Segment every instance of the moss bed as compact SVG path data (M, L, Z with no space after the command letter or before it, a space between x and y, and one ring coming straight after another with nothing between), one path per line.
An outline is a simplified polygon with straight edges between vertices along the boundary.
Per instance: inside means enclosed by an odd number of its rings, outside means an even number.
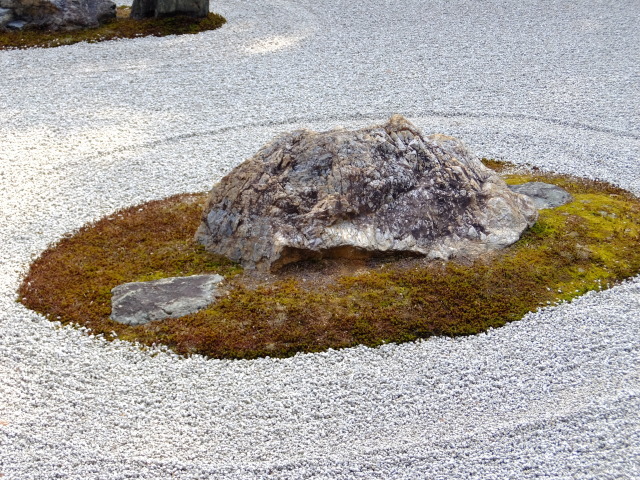
M49 248L33 263L18 292L23 304L55 321L87 326L94 333L148 345L164 344L181 354L198 354L218 358L287 357L299 352L312 352L358 345L376 346L388 342L403 342L435 335L470 335L522 318L528 312L608 286L640 273L640 200L628 192L602 182L537 172L505 174L506 164L486 160L488 166L502 171L508 184L542 181L559 185L574 195L574 202L555 209L541 211L539 220L514 246L470 265L453 262L430 262L417 258L342 261L326 260L298 264L260 279L243 273L240 267L225 259L207 253L191 239L198 225L206 194L185 194L128 208L85 227ZM215 271L226 277L226 295L214 305L193 315L132 327L110 321L110 290L120 283Z
M191 34L217 29L227 22L223 17L217 14L211 13L206 18L195 18L187 16L177 16L157 19L153 18L140 20L129 19L130 7L120 6L117 10L117 16L114 20L99 27L69 31L58 31L54 32L35 29L27 29L19 31L0 32L0 50L35 48L49 48L73 44L81 42L94 43L121 38L135 38L147 36L159 36Z

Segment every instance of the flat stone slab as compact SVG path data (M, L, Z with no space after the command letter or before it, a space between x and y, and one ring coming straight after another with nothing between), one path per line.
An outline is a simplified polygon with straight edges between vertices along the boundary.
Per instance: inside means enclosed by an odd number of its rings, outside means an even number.
M134 326L141 325L153 321L179 317L193 313L211 304L217 296L218 287L223 277L216 274L211 275L196 275L184 277L175 277L145 282L133 282L120 285L112 289L112 308L111 319L120 323Z
M519 185L510 185L509 188L514 192L525 195L531 198L538 210L543 209L555 208L573 201L573 197L565 190L555 185L542 182L530 182Z

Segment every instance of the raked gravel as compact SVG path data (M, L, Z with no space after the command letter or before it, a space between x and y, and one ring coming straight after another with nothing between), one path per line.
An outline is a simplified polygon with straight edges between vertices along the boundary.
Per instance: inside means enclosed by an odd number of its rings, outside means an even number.
M283 360L225 361L178 357L168 352L145 352L121 341L110 343L73 328L61 328L15 303L17 286L31 259L67 232L124 206L180 192L204 190L277 133L299 127L357 126L384 120L393 113L404 114L426 131L460 135L478 154L611 181L640 195L640 9L637 0L596 1L324 0L221 0L211 5L230 22L220 30L192 36L136 39L52 49L0 52L0 262L0 475L4 479L250 479L255 478L640 479L640 279L526 316L523 320L478 336L309 354Z

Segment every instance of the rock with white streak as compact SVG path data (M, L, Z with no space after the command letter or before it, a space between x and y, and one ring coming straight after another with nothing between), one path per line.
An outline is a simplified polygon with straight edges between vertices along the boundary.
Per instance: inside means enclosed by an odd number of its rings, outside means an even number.
M169 318L176 318L193 313L211 304L218 295L218 289L223 277L219 275L196 275L185 277L175 277L145 282L134 282L122 284L112 289L112 308L111 319L117 322L133 326L145 324L149 322Z
M524 230L537 220L537 210L529 198L511 191L496 173L488 169L457 139L441 135L425 136L403 116L395 115L386 124L353 131L338 129L320 133L300 130L279 137L236 168L212 189L195 239L212 252L224 255L248 268L275 270L283 265L300 260L329 256L380 255L391 253L420 254L432 259L473 258L491 250L503 248L517 241Z

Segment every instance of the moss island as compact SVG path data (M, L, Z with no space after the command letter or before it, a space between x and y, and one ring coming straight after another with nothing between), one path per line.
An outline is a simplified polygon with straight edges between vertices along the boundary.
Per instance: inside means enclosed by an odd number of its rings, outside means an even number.
M512 165L484 159L486 165L502 173L508 185L539 181L558 185L571 193L575 201L554 209L541 210L538 222L513 246L472 263L432 261L417 257L310 261L288 266L278 273L260 278L244 273L239 266L221 257L210 254L193 240L207 194L184 194L124 209L68 235L45 251L32 265L19 290L20 302L56 322L86 326L94 333L148 345L163 344L180 354L199 354L215 358L287 357L299 352L315 352L358 345L375 346L391 342L404 342L436 335L472 335L522 318L526 313L616 284L640 272L640 199L612 184L531 170L514 169ZM125 326L109 319L112 288L122 283L215 272L225 277L225 296L209 307L189 316L134 326Z
M0 50L36 48L51 48L83 42L94 43L117 39L151 36L162 37L160 36L191 34L217 29L226 23L226 19L220 15L213 13L204 18L197 18L181 15L162 18L152 18L137 20L129 18L131 8L126 6L118 6L114 20L95 28L89 28L67 31L51 31L36 29L0 32Z

